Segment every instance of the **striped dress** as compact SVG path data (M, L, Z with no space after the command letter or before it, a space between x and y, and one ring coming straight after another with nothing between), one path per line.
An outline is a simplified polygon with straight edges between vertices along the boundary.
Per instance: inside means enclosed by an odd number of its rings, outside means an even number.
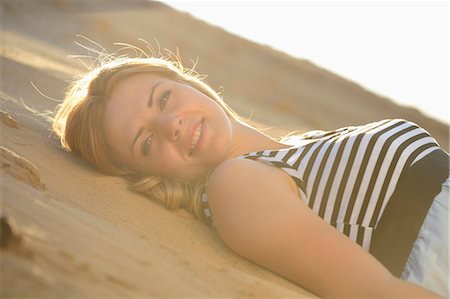
M364 125L341 128L333 131L314 131L298 136L294 136L282 141L292 147L279 150L267 150L248 153L238 158L256 160L280 168L290 175L297 185L301 198L320 217L368 251L370 250L373 232L380 220L405 170L436 150L440 149L436 141L424 129L413 123L402 119L388 119ZM212 215L207 203L207 198L205 193L202 198L204 214L212 223Z

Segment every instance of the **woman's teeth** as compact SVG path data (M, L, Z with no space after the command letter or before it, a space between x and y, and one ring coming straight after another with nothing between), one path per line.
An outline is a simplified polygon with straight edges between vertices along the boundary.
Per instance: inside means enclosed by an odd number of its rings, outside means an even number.
M200 138L202 128L202 124L199 124L195 130L193 138L191 143L190 150L191 154L193 150L197 144Z

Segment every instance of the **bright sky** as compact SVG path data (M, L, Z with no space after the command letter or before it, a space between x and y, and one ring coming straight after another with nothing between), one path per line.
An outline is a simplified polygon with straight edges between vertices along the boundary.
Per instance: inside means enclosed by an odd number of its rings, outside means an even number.
M416 106L423 112L448 124L449 118L449 1L259 1L213 1L162 1L177 9L188 12L196 17L223 28L228 31L259 43L265 44L299 58L304 58L355 82L368 89L405 105Z

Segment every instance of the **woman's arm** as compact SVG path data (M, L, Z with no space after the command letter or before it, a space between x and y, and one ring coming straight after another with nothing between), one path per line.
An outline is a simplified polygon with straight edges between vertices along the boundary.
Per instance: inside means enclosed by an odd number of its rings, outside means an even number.
M280 169L249 160L228 160L219 165L210 176L207 189L207 194L217 230L223 241L233 250L239 254L289 279L323 297L378 297L393 298L402 297L439 298L438 296L420 287L401 280L391 275L385 267L366 251L321 219L298 198L292 185L292 179Z

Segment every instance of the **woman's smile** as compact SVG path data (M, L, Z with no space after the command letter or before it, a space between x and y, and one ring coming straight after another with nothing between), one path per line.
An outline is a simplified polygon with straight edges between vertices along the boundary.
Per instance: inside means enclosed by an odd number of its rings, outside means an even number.
M203 119L201 122L194 126L193 132L191 132L190 137L191 143L190 141L189 156L191 156L198 152L201 148L204 142L204 141L206 134L206 125Z

